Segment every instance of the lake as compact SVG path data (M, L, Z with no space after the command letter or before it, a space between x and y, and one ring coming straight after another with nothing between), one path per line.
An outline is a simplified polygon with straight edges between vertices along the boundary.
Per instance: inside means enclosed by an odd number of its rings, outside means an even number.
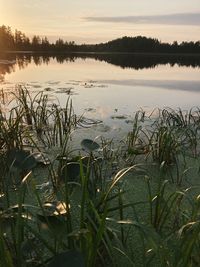
M46 55L17 54L1 55L0 62L0 87L5 92L14 91L17 84L21 84L27 87L31 91L37 92L42 90L49 94L52 99L57 99L63 106L70 94L72 100L74 109L77 114L83 114L88 118L98 119L103 121L103 125L94 132L94 136L99 132L119 133L128 127L129 122L136 111L140 109L151 111L155 108L163 108L165 107L187 109L200 105L200 61L199 57L163 56L159 56L107 54L94 54L61 55L56 55L52 56Z

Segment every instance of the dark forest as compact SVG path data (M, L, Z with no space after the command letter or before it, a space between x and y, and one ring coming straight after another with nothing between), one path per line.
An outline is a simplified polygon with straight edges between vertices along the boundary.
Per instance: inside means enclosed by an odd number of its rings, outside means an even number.
M19 51L54 52L62 53L69 52L103 52L136 53L162 53L166 54L170 53L177 54L191 54L195 53L196 54L200 53L200 41L193 42L193 41L188 42L182 41L184 42L179 43L175 40L172 44L168 43L164 43L154 38L149 38L141 36L131 37L124 37L113 40L105 43L95 44L77 44L73 41L65 41L60 38L53 43L50 42L46 36L42 38L36 34L31 38L28 37L23 33L19 30L15 30L13 34L11 27L3 25L4 26L0 26L0 51Z

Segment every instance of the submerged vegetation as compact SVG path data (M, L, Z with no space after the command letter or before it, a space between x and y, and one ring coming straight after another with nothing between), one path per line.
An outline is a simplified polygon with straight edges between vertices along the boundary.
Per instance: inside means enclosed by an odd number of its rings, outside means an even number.
M77 127L83 127L88 123L85 119L74 114L70 98L63 109L56 102L51 103L46 95L42 92L35 95L30 94L26 89L20 87L9 105L9 110L5 110L2 104L0 111L0 159L1 163L0 178L0 266L47 266L51 267L72 266L142 266L157 266L184 267L200 265L200 201L199 188L200 110L196 108L189 111L167 109L154 111L149 116L143 111L137 111L133 118L132 129L121 143L116 144L110 140L100 139L93 140L83 139L77 150L69 146Z

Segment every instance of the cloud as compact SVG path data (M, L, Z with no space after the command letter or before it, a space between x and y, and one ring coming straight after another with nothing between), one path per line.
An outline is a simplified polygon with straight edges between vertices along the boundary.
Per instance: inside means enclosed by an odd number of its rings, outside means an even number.
M108 17L85 17L85 20L93 22L122 23L144 24L155 24L176 25L193 25L200 26L200 13L183 13L179 14L173 14L163 15L143 16L128 16Z

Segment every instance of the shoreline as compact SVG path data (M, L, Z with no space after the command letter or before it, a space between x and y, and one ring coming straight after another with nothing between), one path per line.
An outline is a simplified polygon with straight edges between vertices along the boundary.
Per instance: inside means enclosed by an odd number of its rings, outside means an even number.
M145 56L159 56L163 57L165 56L169 56L176 57L174 56L191 57L200 57L200 54L198 53L165 53L141 52L111 52L107 51L101 52L90 51L92 52L82 51L64 51L60 52L56 51L31 51L23 50L25 51L20 51L14 50L16 51L11 51L7 50L9 51L0 51L0 54L41 54L46 55L44 54L53 55L61 55L59 54L65 55L69 55L67 54L73 55L71 54L77 55L75 54L79 55L83 54L84 55L94 55L92 54L101 55L126 55Z

